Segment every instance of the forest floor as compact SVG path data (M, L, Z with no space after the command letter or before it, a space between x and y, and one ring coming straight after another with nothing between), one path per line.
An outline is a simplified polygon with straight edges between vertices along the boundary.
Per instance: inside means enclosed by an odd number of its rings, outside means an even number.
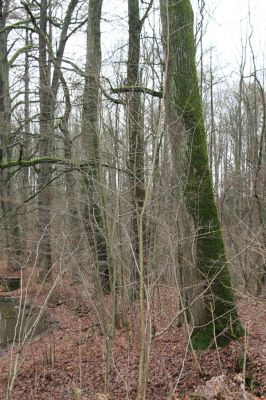
M130 329L121 327L116 330L113 341L113 359L109 395L105 395L105 342L97 316L94 302L88 300L88 295L82 285L71 285L64 279L57 287L51 296L46 306L53 324L47 331L28 342L21 349L17 344L0 351L0 399L5 399L10 374L14 369L14 361L17 360L17 374L10 400L83 400L96 399L103 400L136 399L139 350L139 340L137 332L138 307L134 306L130 319ZM195 355L189 350L188 342L184 329L175 322L161 335L151 341L150 355L147 382L147 400L182 399L218 399L231 400L266 399L266 334L266 299L255 299L250 296L238 295L238 309L242 322L249 332L248 336L237 342L233 342L225 348L205 351ZM177 313L177 294L173 288L161 288L151 303L151 310L154 328L158 331L165 328ZM44 302L46 287L37 296L37 286L28 289L28 299L40 306ZM243 383L243 367L238 361L246 358L246 392ZM12 292L12 296L19 297L20 291ZM108 298L106 302L108 309Z

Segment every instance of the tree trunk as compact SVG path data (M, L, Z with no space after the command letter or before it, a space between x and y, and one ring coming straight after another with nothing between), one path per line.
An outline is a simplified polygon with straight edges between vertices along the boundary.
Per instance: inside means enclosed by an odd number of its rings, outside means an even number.
M129 94L127 115L128 121L129 143L129 159L130 181L130 193L132 209L132 215L131 219L132 229L132 247L133 251L132 270L132 280L133 286L132 295L133 299L138 297L139 285L139 231L139 218L143 205L145 195L144 182L144 149L143 126L141 106L141 93L133 92ZM128 0L128 14L129 38L127 68L127 85L132 86L139 85L140 38L142 23L140 20L139 0ZM144 220L144 233L145 231L145 218Z
M89 0L88 5L87 50L86 77L83 101L82 126L82 131L81 133L85 159L93 162L88 171L84 172L84 179L83 190L85 195L83 199L82 211L85 228L88 240L94 253L94 257L101 284L101 287L104 293L110 292L109 265L107 243L105 235L105 230L102 206L100 161L99 138L99 84L101 65L101 45L100 22L102 6L102 0Z
M11 102L9 88L9 68L7 55L8 55L7 43L8 31L4 30L6 24L6 20L9 9L9 1L4 2L0 2L0 163L11 160L13 147L12 147L11 124ZM5 234L5 241L4 246L6 246L7 263L8 269L15 270L20 268L22 259L21 258L22 252L20 236L20 230L17 215L16 205L13 199L14 198L14 194L12 190L12 171L8 170L1 170L0 175L1 210L1 218L3 222L3 227Z
M69 239L69 250L70 256L73 261L72 276L74 281L80 280L80 273L82 269L82 262L81 245L83 242L81 232L82 225L81 222L79 204L76 194L78 191L75 173L73 170L66 173L65 178L69 220L69 224L71 231ZM67 83L62 74L60 78L63 89L65 101L65 109L60 126L62 132L64 137L64 151L65 159L69 160L73 159L73 154L71 134L69 130L69 121L72 109L70 93Z
M39 63L40 85L40 138L39 153L40 157L51 155L54 151L53 147L54 131L54 117L56 109L56 103L57 95L60 83L61 69L61 64L67 39L67 33L73 12L79 0L70 0L63 23L62 29L56 54L56 60L52 52L47 34L48 26L48 9L50 6L50 0L42 0L40 7L40 24L38 28L35 20L32 21L39 34ZM51 229L51 210L52 204L51 187L48 185L52 177L52 165L43 163L40 169L38 181L41 190L39 194L39 214L38 227L40 236L38 254L39 279L41 282L44 278L49 276L49 272L52 266ZM54 70L52 78L51 77L51 61L54 65ZM49 36L53 35L50 28Z
M224 345L232 339L240 337L243 333L243 329L238 318L233 292L231 285L220 224L214 199L211 175L208 163L207 145L203 119L202 106L198 83L195 59L195 46L193 32L193 11L189 0L161 0L161 13L166 60L166 81L165 96L166 120L173 151L173 160L180 179L179 186L188 215L192 219L196 234L196 264L198 276L203 283L204 309L200 316L200 324L193 329L192 343L195 349L203 349L215 344Z
M40 87L39 91L40 101L40 136L39 153L40 157L50 155L52 146L52 126L53 122L51 119L51 101L49 67L47 57L47 38L48 6L48 0L42 0L40 7L40 21L39 44L39 71ZM39 207L38 227L40 236L39 240L38 257L38 280L41 281L49 276L50 270L52 263L51 232L51 206L52 202L51 189L48 185L52 175L52 169L51 164L42 164L38 177L38 184L41 189L38 199Z

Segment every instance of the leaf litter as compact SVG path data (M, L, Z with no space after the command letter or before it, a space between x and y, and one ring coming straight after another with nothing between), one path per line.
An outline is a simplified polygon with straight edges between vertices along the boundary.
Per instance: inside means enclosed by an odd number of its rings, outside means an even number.
M134 305L128 329L122 326L116 329L113 340L112 357L112 371L107 395L105 383L105 339L93 305L83 299L86 295L81 286L72 286L65 282L55 290L49 301L47 308L54 323L48 331L28 342L21 348L16 344L3 350L0 356L0 398L5 399L14 360L19 359L20 364L10 400L79 400L101 399L105 400L136 399L137 383L139 351L138 318L138 306ZM259 300L243 295L238 302L238 308L241 319L248 332L247 336L223 348L207 350L196 354L196 358L189 349L186 332L176 321L161 335L151 340L149 363L147 378L147 400L201 399L210 400L218 399L237 400L266 399L266 299ZM152 323L155 333L166 328L179 310L175 289L161 289L159 294L151 304ZM44 300L44 293L37 296L34 288L28 294L40 306ZM106 298L106 304L111 308L111 299ZM245 361L245 369L241 361L241 356Z

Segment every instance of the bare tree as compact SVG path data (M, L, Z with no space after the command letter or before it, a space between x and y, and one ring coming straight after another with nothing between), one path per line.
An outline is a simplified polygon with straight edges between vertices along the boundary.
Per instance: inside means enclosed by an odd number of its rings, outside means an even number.
M94 253L94 258L100 277L102 290L107 294L110 290L108 251L105 233L102 205L101 186L100 154L99 141L99 108L100 106L99 85L101 66L101 45L100 24L102 5L102 0L89 0L87 36L87 51L86 74L83 101L82 124L81 133L84 152L84 158L94 162L84 174L84 183L83 187L86 195L83 199L82 210L83 218L88 239Z
M8 37L9 31L6 26L8 15L10 11L10 0L0 1L0 162L10 161L16 153L14 141L12 137L11 114L11 104L9 82L9 71L8 50ZM2 220L5 234L5 243L7 258L7 265L10 270L19 269L21 266L21 258L22 252L20 232L17 215L16 204L14 200L14 192L12 176L12 171L8 169L6 170L1 170L0 175L1 207Z
M60 83L62 57L63 56L68 36L68 30L73 12L78 3L78 0L70 0L63 23L56 54L54 54L48 33L49 11L50 4L49 0L43 0L40 5L40 19L38 23L28 5L24 4L31 18L34 27L38 34L39 40L39 71L40 87L39 91L40 101L40 133L39 152L40 158L54 154L53 144L54 140L54 120L57 95ZM40 238L38 253L39 279L41 281L46 277L48 277L52 263L51 228L51 215L52 197L51 188L49 184L52 178L52 165L45 162L39 172L38 183L41 189L38 197L39 205L39 215L38 226ZM53 74L51 78L51 62L53 62Z
M224 245L213 193L211 174L209 168L206 140L201 101L199 90L195 59L195 46L193 32L193 11L189 0L182 0L178 2L174 0L168 0L167 2L161 1L161 11L166 59L166 112L167 124L172 143L174 142L173 160L181 178L179 183L181 187L187 212L193 223L196 233L196 262L198 278L202 283L202 291L204 295L204 307L200 317L201 321L200 325L194 328L192 341L195 348L200 349L205 348L216 342L220 345L224 345L230 340L241 336L243 331L237 315L233 292L231 286Z
M129 140L129 159L130 181L130 192L132 207L132 216L131 220L132 226L132 248L133 252L132 273L133 288L132 297L134 298L138 297L139 276L139 244L140 240L139 233L139 217L142 210L145 194L144 169L144 138L141 93L133 90L128 96L128 107L127 112ZM153 2L154 1L150 1L143 17L140 18L139 0L128 0L128 15L129 37L128 51L127 70L127 85L132 88L140 86L140 67L139 69L141 47L140 42L141 30ZM145 243L145 216L143 230Z

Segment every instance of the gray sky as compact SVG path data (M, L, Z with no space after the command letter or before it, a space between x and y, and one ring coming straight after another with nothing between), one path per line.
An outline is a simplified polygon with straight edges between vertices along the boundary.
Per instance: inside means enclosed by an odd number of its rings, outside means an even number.
M213 45L215 49L214 54L216 54L216 64L221 67L224 71L230 73L230 70L236 70L240 64L241 60L241 40L244 45L251 32L249 20L249 12L250 14L250 20L253 27L253 34L251 40L256 58L258 68L263 67L263 60L266 55L266 0L206 0L206 4L208 23L206 35L204 39L205 49ZM247 71L251 52L247 47Z
M257 69L261 69L263 67L266 54L266 0L205 0L206 7L205 16L206 32L204 38L204 49L207 50L213 47L213 61L214 67L219 75L236 79L236 75L233 71L238 72L241 61L242 46L244 46L251 31L249 20L249 11L250 13L250 20L253 27L253 34L251 40L256 58ZM102 21L103 54L108 63L108 55L110 51L116 48L127 40L127 0L103 0L103 18L110 22ZM68 53L70 57L71 52L74 59L82 59L85 54L85 35L81 35L79 40L75 39L73 46ZM250 52L248 43L247 42L246 75L250 73ZM209 65L209 53L207 52L204 58L205 65ZM197 10L198 0L192 0L196 16ZM154 0L155 4L159 0Z

